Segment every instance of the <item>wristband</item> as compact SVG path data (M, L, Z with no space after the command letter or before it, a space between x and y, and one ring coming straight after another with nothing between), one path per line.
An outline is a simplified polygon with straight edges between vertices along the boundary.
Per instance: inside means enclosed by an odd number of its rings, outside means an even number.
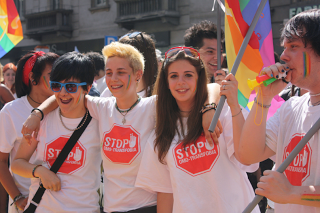
M210 108L206 109L206 110L202 112L202 114L206 113L208 111L213 110L217 110L214 108Z
M43 166L41 165L37 165L33 168L32 175L34 178L38 178L40 177L36 177L35 174L34 174L36 169L40 166Z
M202 112L202 114L208 110L205 109L212 109L216 110L217 105L214 103L210 103L212 104L208 104L204 105L200 111L201 114Z
M270 108L271 104L269 105L264 105L258 102L255 96L254 103L255 103L259 106L263 108L267 108L266 109Z
M16 196L13 200L13 202L9 205L11 206L17 201L23 197L23 196L20 192L20 194Z
M35 109L32 109L31 113L36 110L38 110L41 114L42 116L41 121L42 121L44 117L44 113L42 112L43 111L38 108L33 108Z

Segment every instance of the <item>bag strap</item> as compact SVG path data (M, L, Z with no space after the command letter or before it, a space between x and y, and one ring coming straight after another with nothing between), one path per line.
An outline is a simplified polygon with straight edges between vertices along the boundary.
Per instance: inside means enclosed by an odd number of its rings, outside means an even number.
M79 127L86 118L85 124L84 122L83 126L79 129L74 131L73 133L65 145L50 169L52 172L57 173L63 163L68 156L71 151L86 128L90 122L92 118L89 112L88 113L87 120L85 115L77 127ZM34 213L37 207L40 202L45 191L46 190L41 183L31 202L29 206L23 213Z

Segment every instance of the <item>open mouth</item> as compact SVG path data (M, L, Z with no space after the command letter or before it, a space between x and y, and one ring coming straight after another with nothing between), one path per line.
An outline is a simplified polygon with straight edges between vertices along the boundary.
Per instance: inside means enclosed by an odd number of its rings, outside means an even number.
M177 92L182 94L186 93L189 89L180 89L176 90Z
M61 103L64 104L69 104L72 100L72 98L68 99L62 99L60 98Z
M120 86L111 86L112 89L115 90L123 87L123 85L118 85Z

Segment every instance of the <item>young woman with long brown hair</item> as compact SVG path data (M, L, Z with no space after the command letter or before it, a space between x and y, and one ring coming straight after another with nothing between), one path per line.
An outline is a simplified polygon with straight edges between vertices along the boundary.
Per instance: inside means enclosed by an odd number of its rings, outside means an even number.
M257 169L258 165L245 166L239 163L235 157L233 140L239 140L241 126L244 122L244 118L237 100L237 83L232 75L226 80L232 80L224 85L221 94L227 95L229 108L225 103L220 118L224 131L219 139L219 143L212 146L207 142L203 134L201 113L216 107L211 105L204 105L208 95L206 86L207 76L199 54L195 49L184 47L175 47L166 52L166 59L156 82L155 89L158 95L156 106L156 124L155 131L151 134L145 149L137 179L136 186L158 193L157 203L158 213L212 212L213 211L227 213L241 212L255 195L247 178L245 170L252 170ZM231 130L233 124L236 131ZM256 208L254 212L259 212Z

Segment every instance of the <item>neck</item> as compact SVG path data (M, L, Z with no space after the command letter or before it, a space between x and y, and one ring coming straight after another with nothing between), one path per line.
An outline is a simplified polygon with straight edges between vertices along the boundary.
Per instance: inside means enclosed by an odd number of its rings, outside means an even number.
M119 109L128 109L138 100L138 96L139 95L135 94L133 95L132 95L128 97L126 97L116 98L116 102Z
M145 86L143 80L141 79L137 86L136 91L137 93L140 92L145 89Z
M70 112L70 111L65 112L62 110L61 109L61 114L63 117L70 118L80 118L84 116L87 110L84 105L84 103L79 103L78 107Z
M192 108L192 104L190 103L179 103L177 102L180 112L181 116L184 117L188 117L190 113Z
M41 104L38 104L44 102L48 97L49 99L49 96L44 94L43 94L37 90L33 89L32 89L28 96L28 100L31 106L35 108L39 106Z

